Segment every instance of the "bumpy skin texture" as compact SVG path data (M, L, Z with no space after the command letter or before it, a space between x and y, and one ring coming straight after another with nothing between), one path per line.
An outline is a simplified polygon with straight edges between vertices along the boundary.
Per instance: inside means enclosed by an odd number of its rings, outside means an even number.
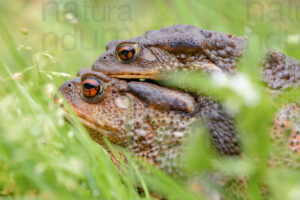
M268 56L263 70L262 75L269 88L276 90L282 90L291 87L295 87L300 85L300 64L298 60L289 57L281 53L273 51L271 51Z
M278 113L274 121L274 124L272 128L272 138L275 151L271 156L271 158L269 162L271 166L287 166L295 168L299 168L300 166L299 156L300 152L300 106L295 103L284 106Z
M173 72L179 70L213 71L217 69L231 73L233 72L239 58L242 54L246 41L246 37L238 37L230 34L226 34L199 29L191 25L176 25L174 26L161 28L160 30L146 32L145 35L127 40L113 40L106 45L107 52L103 53L95 62L92 67L92 70L101 72L111 77L126 78L137 78L160 79L168 72ZM116 49L123 44L133 44L137 45L137 54L136 58L129 62L125 63L118 59Z
M197 108L195 100L192 96L186 93L182 92L177 92L173 90L167 88L163 88L159 86L153 84L141 82L136 82L132 81L128 83L128 85L133 94L141 99L146 102L146 103L155 105L158 109L165 110L173 110L182 111L188 113L193 113L197 111Z
M241 151L239 146L238 135L236 132L233 119L224 109L221 105L213 101L209 98L204 96L198 96L197 101L202 109L201 113L204 120L205 124L210 132L215 145L219 152L223 155L239 155Z
M102 74L93 72L81 73L81 76L68 81L61 86L59 90L65 99L85 126L87 127L93 139L103 145L103 136L105 136L112 142L123 146L130 149L135 153L147 159L150 163L154 163L162 169L169 173L176 174L180 174L177 161L181 158L182 149L186 138L190 132L189 130L196 121L203 120L209 124L208 128L212 134L212 139L217 149L221 154L230 155L238 155L240 151L234 128L230 116L227 115L221 106L206 97L196 99L191 101L192 96L182 92L163 88L159 86L148 83L130 82L107 77ZM157 101L156 105L153 101L148 102L145 97L138 94L136 96L136 87L140 84L148 87L142 87L145 93L157 90L158 91L168 92L167 98L175 97L168 102L176 102L182 105L189 105L193 104L193 112L185 112L185 110L173 110L167 106L165 109L160 109L163 104L167 105L171 103L163 101ZM88 76L92 76L97 78L102 82L104 89L103 93L99 95L99 101L91 103L89 99L82 96L82 80ZM155 95L151 99L156 98ZM181 99L177 98L181 95Z
M247 37L239 37L229 34L220 33L213 31L203 30L191 25L184 25L181 24L162 28L159 30L146 32L145 35L126 40L113 40L106 45L106 51L93 63L92 70L101 72L111 77L124 78L135 78L162 79L167 72L174 72L178 70L217 71L216 67L224 72L232 73L236 71L236 65L239 59L242 55L246 45ZM279 52L273 50L267 55L267 59L263 65L262 75L269 88L277 90L300 85L300 79L299 61L289 57ZM126 63L121 62L117 57L116 48L122 44L136 44L139 50L135 59Z
M123 120L125 112L120 109L119 115L112 117L119 109L109 104L85 105L80 108L80 100L72 106L79 116L82 109L83 116L93 119L92 123L99 127L98 119L109 119L109 123L100 129L90 128L93 139L98 140L102 135L106 135L115 143L130 147L134 152L146 158L171 174L178 169L174 165L175 158L181 150L184 139L187 134L187 129L194 121L203 120L211 134L212 140L220 153L226 155L240 155L240 150L232 119L221 106L210 99L202 96L196 97L194 101L188 97L181 99L178 95L158 86L144 85L135 85L136 82L128 83L111 79L124 86L113 86L117 88L129 88L125 92L115 88L116 94L131 97L134 106L129 111L131 130L125 130L125 124L129 121ZM168 72L179 70L211 70L215 65L223 71L231 73L235 72L235 66L243 51L246 38L223 34L212 31L205 31L192 26L177 25L170 27L162 28L161 30L148 32L143 36L124 41L115 40L107 44L105 53L99 57L92 67L92 71L100 71L112 77L127 78L140 78L159 79ZM282 108L275 118L271 136L274 141L276 151L270 157L270 166L286 165L300 167L299 155L293 152L300 152L300 108L296 103ZM262 72L262 77L270 89L279 91L300 85L300 69L299 62L278 52L271 51L266 60ZM123 43L137 44L139 49L136 59L128 63L120 62L116 55L116 48ZM94 120L95 116L85 111L84 106L93 107L104 107L97 109L98 117ZM116 122L114 117L121 117L119 124L120 130L111 129ZM77 98L80 89L76 89L78 94L72 94L68 101L72 102L72 98ZM243 185L246 189L246 179L241 179L242 183L238 181L237 185ZM103 112L107 106L112 112ZM61 89L61 90L67 100L69 96ZM158 95L148 96L156 91ZM115 95L107 98L120 98ZM239 186L236 190L241 194ZM70 81L75 84L75 79Z
M271 137L274 142L274 148L276 152L270 155L271 156L270 163L271 166L286 165L294 167L300 167L299 157L300 151L300 107L299 105L300 101L287 105L280 109L276 116L274 120L274 124L271 131ZM298 87L300 84L300 64L298 60L289 57L281 53L275 51L271 51L268 56L263 68L262 73L263 79L267 84L270 89L276 93L280 93L287 89L292 88Z

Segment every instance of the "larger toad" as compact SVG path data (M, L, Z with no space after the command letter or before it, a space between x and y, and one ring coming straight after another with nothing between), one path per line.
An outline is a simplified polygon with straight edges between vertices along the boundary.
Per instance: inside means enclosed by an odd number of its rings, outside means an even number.
M178 161L182 156L185 141L190 132L189 129L197 122L203 120L207 123L207 127L210 131L212 139L216 148L221 154L228 155L240 155L240 148L231 117L225 112L221 105L204 96L196 96L176 90L173 90L145 82L126 81L108 77L100 73L86 70L79 73L79 77L69 80L60 87L60 91L75 113L86 127L92 138L103 146L103 135L112 142L123 146L169 173L179 175L181 172ZM276 118L273 128L272 136L275 142L277 152L271 156L270 165L286 165L298 167L299 163L298 155L291 152L300 152L300 147L299 143L300 139L299 119L300 107L295 104L290 104L281 110ZM244 194L239 185L236 189L238 193Z
M120 144L129 148L136 153L170 173L176 172L177 168L173 164L173 159L179 156L183 146L183 142L193 122L203 119L207 119L209 129L216 146L220 153L228 155L239 155L240 151L232 121L220 106L208 98L199 96L199 97L147 83L129 82L108 77L96 72L80 73L80 78L73 79L63 85L60 90L89 131L93 139L102 144L102 135L107 137L114 143ZM211 34L225 36L232 41L226 45L231 45L233 54L223 54L222 49L227 48L216 44L218 40L214 39L205 39L206 31L197 29L199 33L204 34L201 40L202 49L190 44L196 44L194 40L186 40L186 30L191 29L189 33L196 32L195 27L181 25L162 29L158 31L150 32L143 36L126 41L113 41L107 45L107 52L98 59L93 66L93 71L100 71L112 77L129 78L140 78L161 79L166 73L182 69L189 69L234 72L236 63L241 55L244 45L245 38L211 32ZM281 110L275 120L272 135L277 146L281 146L280 151L270 158L270 164L275 165L287 162L291 165L298 166L297 154L291 154L290 151L300 152L299 105L291 104ZM299 62L273 50L269 55L263 71L263 76L269 87L273 89L283 89L299 85L300 75ZM90 99L85 96L95 95L96 100ZM173 42L168 41L168 38L174 38ZM82 87L89 82L88 88ZM154 36L154 40L145 37ZM98 85L97 90L90 90ZM219 118L223 120L218 125ZM161 31L167 33L159 35ZM207 46L211 49L206 51ZM216 54L218 59L213 58ZM164 42L166 39L169 43ZM180 31L182 27L184 31ZM129 125L130 129L126 129Z
M169 89L149 83L131 81L131 82L108 77L100 73L89 71L79 73L79 77L72 79L62 85L59 89L65 99L88 130L94 140L103 145L103 136L107 137L111 142L124 146L170 173L178 169L171 165L182 152L184 141L189 132L189 130L196 121L205 120L208 124L207 128L210 130L212 139L216 148L221 154L230 155L239 155L240 149L231 117L225 112L221 105L218 104L206 97L193 96L183 92Z

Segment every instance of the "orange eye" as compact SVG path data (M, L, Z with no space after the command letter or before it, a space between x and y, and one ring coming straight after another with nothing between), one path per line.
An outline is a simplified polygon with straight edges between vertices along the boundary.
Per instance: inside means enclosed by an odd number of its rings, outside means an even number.
M82 87L83 95L88 98L90 98L94 97L98 94L100 93L101 94L103 90L101 82L96 78L92 77L87 77L82 83Z
M134 46L129 44L122 44L124 45L120 45L117 50L117 54L119 58L123 61L129 61L133 59L135 57L136 51Z

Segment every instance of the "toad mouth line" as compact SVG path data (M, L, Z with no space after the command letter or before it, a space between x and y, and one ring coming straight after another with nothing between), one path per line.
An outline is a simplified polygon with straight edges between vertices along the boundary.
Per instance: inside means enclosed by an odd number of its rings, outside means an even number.
M75 113L75 114L78 118L81 123L88 128L89 128L98 132L101 132L105 137L109 137L109 135L116 134L116 132L112 131L110 131L103 129L99 127L100 125L99 123L95 124L92 124L94 123L87 120L79 113ZM64 118L68 123L72 123L71 122L69 119L73 117L71 115L62 102L62 100L61 100L56 93L54 96L54 103L60 106L65 112L66 116L64 116Z

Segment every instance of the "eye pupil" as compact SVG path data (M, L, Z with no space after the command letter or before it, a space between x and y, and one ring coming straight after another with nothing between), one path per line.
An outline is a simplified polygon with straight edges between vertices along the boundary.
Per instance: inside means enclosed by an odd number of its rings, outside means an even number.
M102 86L99 80L93 77L89 77L83 81L82 85L83 95L86 97L90 98L96 96L97 94L102 93Z
M98 86L91 83L85 83L84 86L85 89L92 89L97 87Z
M134 56L136 52L134 47L131 45L121 45L118 50L118 56L121 60L126 61L127 61L131 60Z

